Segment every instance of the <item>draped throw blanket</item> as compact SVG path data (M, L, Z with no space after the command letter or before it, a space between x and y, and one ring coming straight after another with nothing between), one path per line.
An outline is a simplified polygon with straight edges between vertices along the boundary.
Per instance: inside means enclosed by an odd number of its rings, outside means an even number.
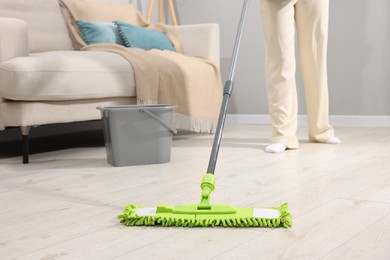
M136 10L132 8L130 4L122 5L118 11L117 4L92 3L81 0L61 0L63 5L68 10L68 24L76 42L82 51L106 51L116 53L124 57L133 66L135 73L137 104L172 104L176 106L174 117L174 127L195 132L214 132L215 130L222 98L222 83L219 69L210 61L203 58L186 56L174 26L170 26L161 24L153 25L147 23ZM136 48L127 48L123 46L114 44L102 44L86 45L82 39L75 24L75 20L84 20L106 22L120 20L150 29L161 31L165 33L175 47L176 52L153 49L148 51ZM127 6L128 10L123 11L123 6Z

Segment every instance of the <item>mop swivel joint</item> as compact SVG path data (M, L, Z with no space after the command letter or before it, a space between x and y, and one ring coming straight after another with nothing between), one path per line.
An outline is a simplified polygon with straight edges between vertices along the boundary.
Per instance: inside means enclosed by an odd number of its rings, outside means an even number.
M198 204L198 209L211 209L210 200L210 196L211 192L215 189L215 178L213 174L209 174L208 172L203 178L200 186L202 190L201 200L199 206Z

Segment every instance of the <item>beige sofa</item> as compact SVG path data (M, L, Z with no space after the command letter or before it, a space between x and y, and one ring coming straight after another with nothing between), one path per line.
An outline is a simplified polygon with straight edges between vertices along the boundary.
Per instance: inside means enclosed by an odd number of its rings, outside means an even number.
M79 51L75 49L63 16L58 0L0 0L0 130L5 130L12 127L20 127L23 139L23 162L28 164L28 138L29 130L33 126L94 120L98 120L102 117L96 107L101 106L127 104L135 104L135 88L134 71L131 65L122 57L114 53L95 51ZM187 54L204 57L219 65L219 28L217 24L179 25L177 29Z

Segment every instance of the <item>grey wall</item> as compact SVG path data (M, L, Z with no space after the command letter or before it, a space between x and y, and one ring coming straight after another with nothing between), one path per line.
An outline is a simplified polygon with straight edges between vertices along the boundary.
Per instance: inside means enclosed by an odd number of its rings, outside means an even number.
M345 0L331 2L330 38L329 43L329 69L330 85L332 93L332 113L337 114L370 115L390 115L390 23L390 1L386 0L377 0L373 1L365 0Z
M328 60L330 103L330 114L335 115L390 115L390 0L332 0L330 4L330 18ZM264 47L261 22L259 14L258 0L252 0L249 9L236 71L235 86L228 113L239 114L268 114L264 87L263 64L263 51ZM220 24L221 38L221 71L225 81L229 70L231 55L243 0L175 0L179 24L207 23L211 22ZM305 114L305 107L303 89L298 66L297 78L299 105L299 114ZM149 1L145 0L96 0L94 1L129 2L146 14ZM158 1L154 1L156 11Z
M246 21L246 26L244 31L236 69L235 84L231 101L229 108L229 113L246 114L267 114L267 107L264 88L263 63L263 42L260 18L258 14L258 4L256 0L250 4ZM231 57L243 1L231 0L203 0L191 1L191 0L176 1L179 15L179 19L182 24L214 22L220 24L221 42L221 69L224 80L226 80L229 70Z

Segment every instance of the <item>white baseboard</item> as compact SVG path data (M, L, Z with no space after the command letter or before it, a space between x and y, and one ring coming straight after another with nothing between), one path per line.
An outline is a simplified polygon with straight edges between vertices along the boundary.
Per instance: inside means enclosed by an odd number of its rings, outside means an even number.
M349 127L390 127L390 116L366 116L344 115L330 115L329 119L332 125L336 127L338 126ZM226 123L245 124L271 124L270 115L240 114L228 114L226 119ZM307 119L306 115L298 115L298 125L303 127L307 127Z

